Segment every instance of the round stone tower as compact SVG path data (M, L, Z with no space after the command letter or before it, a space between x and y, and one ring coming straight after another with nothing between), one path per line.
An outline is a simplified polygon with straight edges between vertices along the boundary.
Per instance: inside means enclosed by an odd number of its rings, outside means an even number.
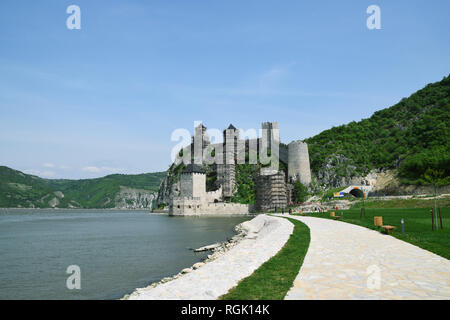
M300 140L292 141L288 146L288 177L294 181L299 181L306 186L310 184L311 180L310 162L309 159L308 145Z

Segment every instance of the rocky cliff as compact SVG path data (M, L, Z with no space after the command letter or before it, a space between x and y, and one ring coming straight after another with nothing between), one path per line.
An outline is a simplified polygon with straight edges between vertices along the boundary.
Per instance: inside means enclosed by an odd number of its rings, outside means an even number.
M157 198L157 192L151 192L147 190L140 189L136 189L120 186L120 191L116 195L114 200L115 208L120 209L151 209L153 201Z
M129 209L150 209L157 196L158 188L166 172L131 175L117 174L95 179L71 180L63 180L45 179L5 167L0 167L0 207L13 208L106 208Z

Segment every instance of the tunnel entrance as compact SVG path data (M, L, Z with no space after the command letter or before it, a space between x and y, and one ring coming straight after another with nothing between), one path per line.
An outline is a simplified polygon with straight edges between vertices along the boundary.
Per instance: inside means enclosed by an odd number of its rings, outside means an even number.
M355 197L358 198L363 198L364 196L364 192L360 189L355 188L353 189L349 192L349 193Z

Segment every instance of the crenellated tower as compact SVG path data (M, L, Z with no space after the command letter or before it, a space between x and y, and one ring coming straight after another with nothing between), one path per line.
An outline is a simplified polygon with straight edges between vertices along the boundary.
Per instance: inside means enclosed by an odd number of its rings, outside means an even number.
M234 194L236 186L236 179L235 175L236 171L236 166L237 152L239 136L239 130L235 128L231 123L227 129L223 131L223 164L217 164L217 185L222 186L223 190L223 194L224 198L231 198Z

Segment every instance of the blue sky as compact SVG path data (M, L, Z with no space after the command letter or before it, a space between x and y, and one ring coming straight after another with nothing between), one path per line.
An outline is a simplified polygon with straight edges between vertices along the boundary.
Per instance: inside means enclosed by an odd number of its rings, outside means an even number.
M177 143L170 140L172 131L178 128L192 129L194 120L201 120L209 128L223 129L230 123L242 129L259 128L262 121L278 121L283 142L310 137L330 127L369 117L374 111L390 106L429 83L438 81L450 73L450 46L449 1L273 1L195 0L185 1L48 0L44 1L2 0L0 4L0 164L48 178L91 178L113 173L139 173L165 170L169 166L171 149ZM381 30L370 30L366 28L367 6L375 4L381 8ZM73 3L81 8L81 30L68 30L66 8Z

